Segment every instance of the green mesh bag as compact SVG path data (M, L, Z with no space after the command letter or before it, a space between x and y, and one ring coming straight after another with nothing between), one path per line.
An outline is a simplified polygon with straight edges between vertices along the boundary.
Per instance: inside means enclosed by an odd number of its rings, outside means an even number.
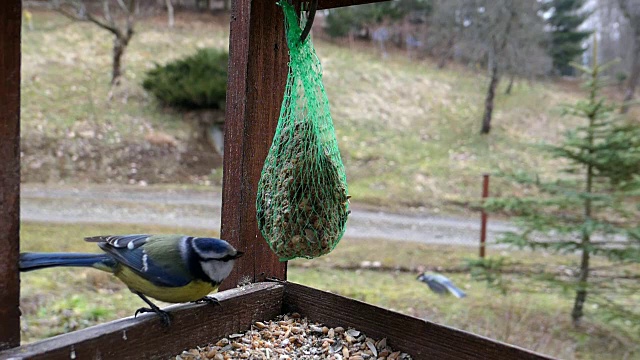
M257 194L257 220L260 231L273 251L284 261L298 257L313 258L329 253L338 243L344 233L349 209L345 169L341 160L326 93L323 86L321 65L309 37L304 43L300 42L301 29L295 9L283 0L282 5L285 16L287 41L289 48L290 59L287 83L276 132L262 171Z

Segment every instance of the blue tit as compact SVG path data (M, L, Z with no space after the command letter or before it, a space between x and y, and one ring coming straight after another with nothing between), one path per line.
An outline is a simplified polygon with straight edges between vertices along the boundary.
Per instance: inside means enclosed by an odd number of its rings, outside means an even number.
M89 242L95 242L105 252L101 254L73 253L20 253L19 271L28 271L57 266L90 267L112 273L125 284L135 294L151 307L138 309L135 314L147 312L154 312L161 316L165 324L169 324L169 316L149 300L147 296L161 301L173 303L192 302L217 302L216 298L207 297L208 294L218 289L221 282L230 274L235 262L243 253L237 250L224 240L180 235L155 235L138 234L118 236L100 236L84 238Z
M448 278L442 275L438 274L432 274L426 275L423 273L416 278L419 280L426 283L429 287L434 292L442 295L447 293L447 291L454 295L454 296L458 298L462 298L466 296L466 294L452 283Z

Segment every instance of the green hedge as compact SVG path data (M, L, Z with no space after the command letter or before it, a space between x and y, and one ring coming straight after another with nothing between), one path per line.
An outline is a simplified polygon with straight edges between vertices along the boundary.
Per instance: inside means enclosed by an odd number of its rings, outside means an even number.
M174 61L162 66L156 64L155 68L147 72L142 86L155 96L159 101L165 105L187 109L223 109L226 96L228 65L228 52L217 49L208 48L198 50L194 55Z

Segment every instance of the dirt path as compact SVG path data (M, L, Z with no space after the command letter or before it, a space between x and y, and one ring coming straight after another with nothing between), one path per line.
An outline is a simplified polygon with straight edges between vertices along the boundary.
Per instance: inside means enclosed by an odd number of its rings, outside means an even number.
M177 227L198 228L219 230L220 222L221 194L213 190L208 191L112 186L80 186L76 187L27 184L22 187L21 214L23 220L32 221L67 223L87 222L96 223L127 223L173 225ZM478 244L480 223L478 218L468 219L433 215L424 213L407 215L367 210L353 202L345 237L351 238L375 238L418 242L436 244L464 244L474 246ZM508 223L490 220L488 228L488 241L493 242L500 233L513 229Z

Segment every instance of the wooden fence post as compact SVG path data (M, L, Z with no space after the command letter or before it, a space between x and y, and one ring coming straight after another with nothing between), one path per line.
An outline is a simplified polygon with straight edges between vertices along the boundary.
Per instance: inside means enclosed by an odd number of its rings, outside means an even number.
M485 259L486 247L487 218L488 218L486 211L483 208L481 211L481 227L480 242L480 246L479 255L481 259ZM482 195L483 201L488 197L489 191L489 174L483 174L483 186Z
M20 342L19 279L18 263L19 251L19 202L20 172L20 104L21 24L22 15L21 8L21 0L2 0L0 4L0 80L0 148L0 324L0 350L18 346Z

